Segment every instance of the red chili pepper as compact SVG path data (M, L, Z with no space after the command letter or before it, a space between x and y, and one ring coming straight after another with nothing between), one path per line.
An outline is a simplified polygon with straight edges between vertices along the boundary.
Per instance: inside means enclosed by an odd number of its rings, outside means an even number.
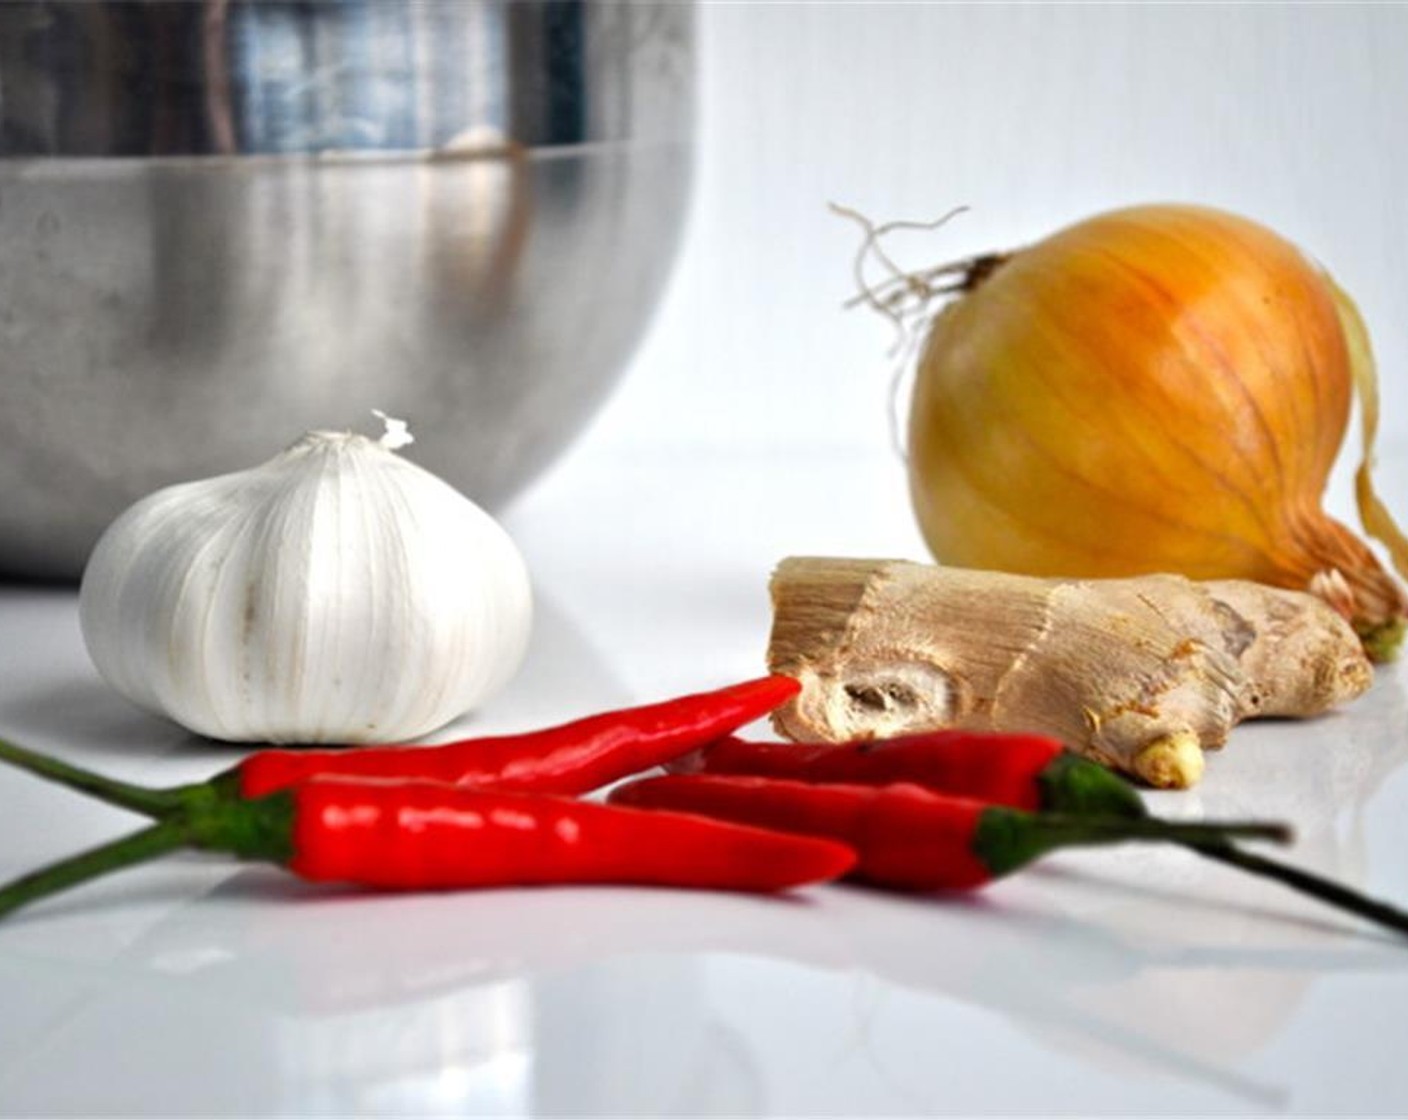
M495 789L565 794L584 793L665 762L768 714L799 692L799 683L790 677L774 675L704 693L688 695L659 703L593 716L544 730L508 736L469 739L428 747L387 746L332 750L262 750L234 767L242 797L260 797L312 775L333 773L351 776L414 778L468 785L492 785Z
M175 806L161 800L172 792L131 786L4 743L0 756L53 780L157 817L157 825L20 879L0 891L0 915L84 880L190 845L284 864L310 878L330 877L389 887L467 886L519 882L667 882L673 885L771 889L755 878L708 882L707 874L744 874L730 855L762 860L767 852L722 846L716 837L704 846L692 871L681 871L672 861L692 853L679 828L662 834L632 827L583 829L570 812L554 817L546 806L553 801L589 813L613 810L539 796L505 795L434 783L319 777L262 799L231 800L212 784L196 787ZM861 852L857 876L908 889L969 889L1060 846L1137 839L1169 840L1275 881L1400 933L1408 933L1408 913L1328 880L1238 849L1229 840L1238 835L1285 838L1281 825L1179 825L1142 818L1024 812L934 793L917 786L843 786L759 778L699 775L638 782L615 792L617 802L645 804L659 798L717 818L853 841ZM517 827L519 847L489 844L486 852L448 856L463 829L481 841ZM506 799L542 809L483 818L484 807ZM305 789L349 790L315 810L304 805ZM601 852L574 860L563 845L569 841L607 844ZM823 874L815 852L817 879L840 873L856 854L843 847L841 864ZM660 859L628 857L641 844L658 852ZM308 821L305 841L295 846L293 824ZM782 855L774 848L768 873L784 867ZM794 853L790 866L800 874L801 853Z
M730 735L669 765L673 772L752 775L874 785L908 781L932 790L1030 811L1145 817L1146 807L1133 786L1103 766L1066 750L1057 739L1032 734L951 729L900 737L833 744L793 744L744 741Z
M1030 735L947 730L891 739L820 745L746 742L733 737L724 738L671 764L677 772L766 776L875 785L909 781L937 793L970 797L996 805L1068 815L1149 820L1148 809L1133 786L1101 765L1061 749L1058 741ZM1282 884L1290 889L1400 933L1408 933L1408 918L1401 910L1325 878L1222 841L1178 841L1200 856Z
M670 766L675 772L749 775L882 786L905 781L933 790L1025 810L1080 811L1089 807L1069 804L1070 771L1093 767L1096 781L1106 778L1143 808L1132 788L1103 768L1068 753L1057 739L1029 734L945 730L902 737L834 744L747 742L734 737L722 738Z
M800 770L800 776L843 776L850 781L880 783L913 776L939 793L957 793L1000 804L1030 807L1035 787L1040 807L1065 818L1099 816L1136 821L1149 820L1143 802L1131 786L1102 767L1069 753L1046 759L1038 738L1023 736L1030 744L1005 761L949 761L948 756L999 751L1010 736L947 732L886 741L809 748L723 741L688 761L691 768L752 767L770 772ZM159 819L180 811L201 811L211 803L239 797L239 768L199 785L162 790L122 783L0 740L0 760L101 799ZM1316 875L1201 834L1194 839L1168 837L1206 857L1270 880L1401 933L1408 933L1408 915L1397 908ZM595 717L543 734L549 741L538 760L555 782L573 774L571 744L551 748L552 736L567 738L569 729L603 725L596 755L588 746L578 757L578 775L611 773L601 784L635 771L630 733L614 746L605 732L613 719L634 714L629 711L613 716ZM399 748L377 753L411 757L440 748ZM313 756L275 750L270 755L298 759ZM354 756L336 752L317 752L320 756L338 760ZM735 687L742 690L780 680L771 678ZM795 693L796 683L780 677L782 689ZM669 710L670 702L634 712ZM136 851L145 841L140 833L131 839ZM512 737L530 745L539 735ZM557 772L547 764L570 760ZM664 761L669 752L662 747L655 761ZM790 761L797 750L802 762ZM707 700L711 694L684 700Z
M1193 842L1225 841L1237 835L1284 841L1289 836L1284 826L1260 823L1204 825L1117 818L1031 813L938 793L908 783L878 787L741 776L675 775L638 781L612 790L611 803L697 813L720 819L836 839L853 846L859 858L851 877L887 887L906 890L972 890L1060 847L1142 840Z
M329 777L310 779L292 788L256 800L213 802L195 811L180 811L134 835L35 872L0 889L0 916L71 885L182 847L193 847L279 864L306 880L344 882L391 890L437 890L520 885L616 883L759 892L777 891L839 877L855 863L854 852L837 842L678 813L657 813L541 795L500 793L428 782Z
M107 779L0 740L0 760L153 818L216 797L253 799L289 787L310 776L329 774L385 778L414 778L510 791L573 794L585 793L672 760L771 712L798 693L801 685L789 676L773 675L711 691L588 717L544 730L514 735L461 740L433 746L386 746L309 750L270 749L259 751L205 782L169 789L151 789Z

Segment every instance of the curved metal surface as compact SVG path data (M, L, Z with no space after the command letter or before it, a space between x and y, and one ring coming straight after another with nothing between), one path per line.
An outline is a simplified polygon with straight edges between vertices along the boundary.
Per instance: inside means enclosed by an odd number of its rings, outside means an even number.
M379 139L399 144L452 132L460 141L434 151L119 157L109 130L101 156L0 158L0 577L74 578L103 527L128 503L162 485L255 464L312 427L369 427L372 407L409 419L418 440L407 454L490 508L512 496L566 445L614 384L651 313L671 263L688 199L692 129L692 12L685 6L360 2L295 5L279 1L225 8L225 28L288 21L319 43L352 20L385 21L419 44L424 19L503 29L499 49L464 55L458 95L497 89L486 116L427 115L427 133L386 131ZM525 64L511 48L515 23L541 31L563 11L575 12L579 100L560 133L537 130L535 148L495 132L493 120L550 122L559 79L538 52ZM59 11L87 26L116 18L183 22L220 4L48 4L18 5L33 18ZM0 95L12 123L16 10L0 4ZM279 144L292 143L291 116L241 116L233 134L251 144L257 118ZM60 113L44 144L78 143L78 117ZM149 129L120 134L208 139L213 132ZM558 145L552 136L587 136L592 142ZM400 70L388 89L412 80Z
M677 5L485 0L104 0L29 0L0 5L0 156L127 156L404 150L442 147L468 135L498 137L531 147L678 136L677 122L652 103L662 69L687 63L689 15Z

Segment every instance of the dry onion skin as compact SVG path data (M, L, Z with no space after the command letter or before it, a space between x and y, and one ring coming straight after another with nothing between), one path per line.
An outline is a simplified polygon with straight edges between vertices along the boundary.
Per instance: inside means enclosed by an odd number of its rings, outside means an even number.
M1318 266L1280 236L1249 220L1205 207L1149 205L1101 214L1014 253L990 255L916 274L902 273L878 247L881 228L871 227L857 267L866 301L900 321L939 294L951 298L931 320L918 361L908 432L909 475L914 508L926 542L940 563L1044 576L1119 577L1167 571L1196 579L1245 579L1319 594L1353 623L1372 658L1387 661L1402 642L1408 597L1362 539L1322 510L1324 488L1343 441L1356 385L1361 398L1366 453L1355 483L1365 529L1386 544L1400 573L1408 571L1408 544L1375 494L1369 472L1379 403L1368 335L1352 302ZM879 286L865 283L866 253L884 262L892 276Z

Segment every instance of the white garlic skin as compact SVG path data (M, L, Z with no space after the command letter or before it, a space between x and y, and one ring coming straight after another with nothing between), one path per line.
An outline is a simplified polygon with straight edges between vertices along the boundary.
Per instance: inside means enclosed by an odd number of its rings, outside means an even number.
M80 622L89 653L102 676L125 697L202 735L224 740L282 743L351 743L407 740L433 731L482 702L508 682L526 653L532 615L530 583L521 554L501 526L451 486L371 439L351 433L311 432L279 456L254 469L160 490L128 509L103 534L87 564L80 593Z

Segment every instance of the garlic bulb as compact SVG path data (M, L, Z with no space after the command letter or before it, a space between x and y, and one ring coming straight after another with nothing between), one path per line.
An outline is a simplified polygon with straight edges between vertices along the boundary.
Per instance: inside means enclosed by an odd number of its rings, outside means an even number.
M443 481L395 453L410 438L403 423L387 419L387 433L378 441L353 433L313 431L271 460L253 469L165 488L130 507L105 532L87 563L80 594L80 619L87 648L100 673L123 696L200 734L223 740L286 743L397 741L428 733L470 709L506 684L524 657L531 621L531 593L525 565L510 537L492 518Z

